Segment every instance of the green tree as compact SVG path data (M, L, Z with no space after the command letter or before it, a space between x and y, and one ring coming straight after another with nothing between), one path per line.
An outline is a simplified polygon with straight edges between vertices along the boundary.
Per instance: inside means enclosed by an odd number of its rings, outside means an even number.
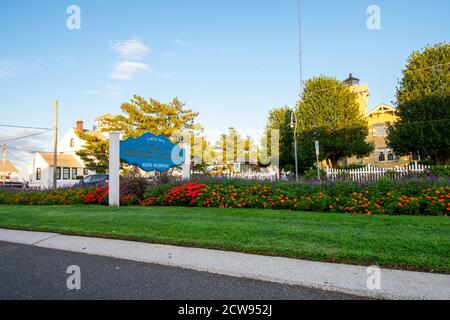
M301 101L296 107L296 114L298 121L298 131L299 159L303 167L314 164L315 160L314 145L314 140L319 140L321 144L320 160L325 160L335 168L340 159L354 156L361 158L370 154L374 147L373 143L366 141L368 133L368 126L366 121L360 113L356 93L352 92L347 85L337 79L325 76L320 76L308 80L305 84L305 89Z
M83 140L85 141L85 145L79 150L75 152L81 159L85 165L89 170L94 171L98 173L107 173L109 166L109 141L103 138L100 134L96 134L91 132L77 132L76 134Z
M281 174L281 170L283 169L292 171L294 167L294 163L293 130L290 126L290 121L292 110L287 106L272 109L269 113L265 130L261 143L261 156L258 160L264 165L270 162L271 152L272 130L278 130L279 138L279 174Z
M430 46L421 51L415 51L410 55L405 68L402 72L403 77L399 84L396 94L396 100L398 121L389 126L387 140L390 147L394 149L395 153L400 156L407 155L413 152L419 152L422 158L430 158L435 164L450 163L450 43L442 43Z
M135 138L147 132L151 132L156 135L162 134L169 138L183 130L197 130L199 126L195 123L195 119L199 114L189 109L184 109L185 104L181 102L177 97L168 103L162 103L155 99L146 100L139 96L135 95L130 101L122 104L121 109L124 115L118 115L110 119L105 119L106 127L103 131L117 131L122 133L125 138L131 137Z
M196 172L200 172L204 174L208 174L208 166L214 163L215 157L215 153L214 148L204 135L199 134L190 136L191 142L191 159L192 169Z
M217 162L228 165L231 165L237 161L242 154L244 145L244 141L238 132L233 128L229 128L228 132L221 134L219 139L216 143L215 148L217 158Z

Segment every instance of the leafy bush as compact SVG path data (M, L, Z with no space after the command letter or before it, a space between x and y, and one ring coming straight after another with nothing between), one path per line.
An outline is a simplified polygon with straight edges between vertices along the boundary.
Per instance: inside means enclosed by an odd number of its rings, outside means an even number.
M192 206L226 208L263 208L329 212L342 212L372 214L444 215L448 215L450 211L450 188L448 180L435 180L419 179L407 181L393 181L385 178L375 182L363 184L355 182L276 183L243 181L221 181L198 183L191 183L166 187L157 187L146 193L147 196L141 204L146 205L159 205Z
M89 191L89 189L61 189L56 191L46 191L42 192L30 191L0 191L0 204L7 205L61 205L84 204L84 197Z
M107 205L109 202L109 187L107 186L105 187L99 187L88 192L84 197L84 204L90 204ZM138 205L140 203L140 199L134 194L128 194L122 193L122 189L121 191L120 200L120 204L124 206L134 205Z
M306 180L318 180L317 168L310 168L304 172L303 178ZM325 171L323 170L319 170L319 173L321 178L325 176Z
M450 165L434 165L436 166L431 166L429 172L431 175L439 177L450 177Z
M377 181L362 183L350 181L314 181L298 183L286 182L271 182L236 180L209 180L185 183L176 183L147 187L142 200L137 194L142 191L140 181L137 188L132 182L129 189L123 189L120 198L121 205L170 206L190 206L228 208L264 208L306 211L337 212L344 212L366 214L448 215L450 211L450 179L425 176L425 177L399 181L382 178ZM46 205L91 204L104 205L108 204L108 187L92 189L69 189L45 192L0 191L0 204Z
M120 185L120 189L121 195L125 196L129 196L132 195L138 198L139 199L143 199L145 193L148 185L148 180L145 178L141 177L126 176L122 178L121 177Z

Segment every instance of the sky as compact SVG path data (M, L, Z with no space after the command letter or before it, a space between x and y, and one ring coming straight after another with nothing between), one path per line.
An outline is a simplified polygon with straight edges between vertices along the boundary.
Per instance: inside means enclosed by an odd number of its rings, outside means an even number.
M61 135L74 125L76 120L84 120L86 128L91 128L95 118L106 113L120 114L120 104L132 98L134 94L166 102L177 96L187 107L199 112L198 121L203 125L209 138L213 140L219 132L231 127L253 136L264 127L269 109L286 105L293 106L298 99L300 75L297 0L70 0L0 0L0 124L18 125L49 128L53 127L53 101L59 99L59 126ZM350 72L368 86L370 91L369 110L382 102L392 104L398 79L410 53L427 45L450 40L450 0L301 0L303 80L320 75L328 75L344 80ZM9 142L10 146L27 150L51 150L52 137L50 133ZM381 15L381 29L369 30L367 8L372 5L379 6ZM71 4L80 7L80 29L69 29L66 24L72 13L66 11ZM31 156L29 152L10 151L7 156L23 170ZM37 130L0 128L0 143L7 138L30 134Z

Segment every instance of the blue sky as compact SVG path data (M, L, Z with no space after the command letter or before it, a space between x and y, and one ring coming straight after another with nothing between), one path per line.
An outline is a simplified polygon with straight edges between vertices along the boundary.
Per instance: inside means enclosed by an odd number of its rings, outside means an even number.
M60 121L61 133L65 131L80 118L91 128L94 118L105 113L119 113L121 102L129 100L134 94L166 101L176 96L186 103L188 107L200 112L199 121L207 130L224 130L231 126L241 130L264 128L268 111L274 107L294 104L298 97L299 83L297 0L139 0L67 0L10 1L2 0L0 4L0 123L52 127L52 106L55 99L60 100ZM302 0L303 58L304 79L323 74L343 79L351 72L369 86L371 94L369 108L381 103L389 103L393 100L398 78L409 54L429 44L450 40L450 1L446 0L341 0ZM81 30L66 29L67 6L77 4L81 10ZM381 8L381 30L370 30L366 27L367 7L374 4ZM41 145L46 149L51 136L47 135L43 141L33 140L32 146ZM14 134L1 130L0 139Z

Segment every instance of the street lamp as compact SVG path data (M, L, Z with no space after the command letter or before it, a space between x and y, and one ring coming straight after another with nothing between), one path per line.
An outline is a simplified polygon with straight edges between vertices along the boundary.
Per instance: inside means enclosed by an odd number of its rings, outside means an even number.
M297 182L299 181L298 170L298 163L297 144L297 138L296 134L298 125L298 121L297 116L295 112L295 110L294 109L291 113L291 119L290 126L293 130L294 139L294 143L295 163L295 178Z

